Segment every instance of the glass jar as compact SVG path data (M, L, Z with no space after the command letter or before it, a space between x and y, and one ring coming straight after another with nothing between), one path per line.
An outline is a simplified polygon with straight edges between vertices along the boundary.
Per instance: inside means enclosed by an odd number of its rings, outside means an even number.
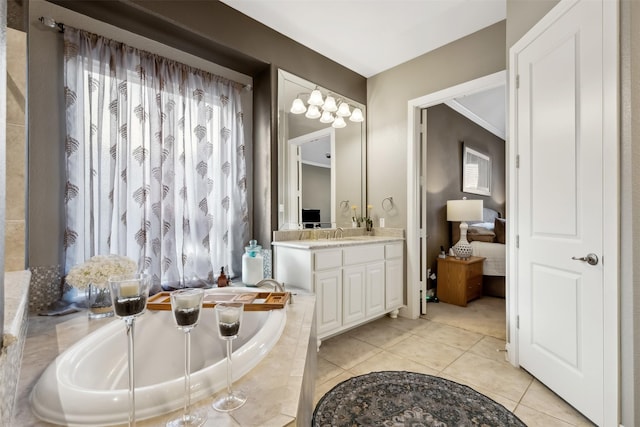
M242 282L248 286L255 286L258 282L264 278L262 247L258 245L256 240L251 240L248 246L245 247L245 252L242 258Z

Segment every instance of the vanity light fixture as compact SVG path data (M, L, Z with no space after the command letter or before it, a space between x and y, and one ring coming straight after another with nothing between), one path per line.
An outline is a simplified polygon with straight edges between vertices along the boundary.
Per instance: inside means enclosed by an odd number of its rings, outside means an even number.
M301 114L305 113L305 117L312 119L319 119L323 123L331 123L334 128L342 128L346 127L345 117L349 117L350 122L364 122L364 117L361 109L356 107L352 111L349 104L345 101L339 98L337 101L331 94L327 95L325 99L319 89L315 89L310 93L300 93L294 100L289 111L293 114ZM303 100L303 96L308 96L307 107Z

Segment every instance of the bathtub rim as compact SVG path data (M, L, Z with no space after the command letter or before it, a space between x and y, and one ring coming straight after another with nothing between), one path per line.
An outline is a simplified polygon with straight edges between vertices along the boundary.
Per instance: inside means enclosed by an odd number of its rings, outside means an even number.
M124 327L120 319L115 319L82 338L56 357L45 369L29 394L29 404L35 416L43 421L71 426L127 424L128 409L110 415L96 414L85 408L70 413L76 402L86 398L88 393L92 399L99 398L106 402L109 395L114 395L111 403L117 408L123 405L128 408L128 389L121 389L114 391L91 391L84 387L76 386L70 382L71 373L63 374L65 381L57 382L58 374L67 367L77 353L86 346L99 341L103 337L113 334L121 334ZM234 350L232 359L234 381L238 380L258 365L278 342L286 325L286 306L284 309L270 310L260 332L270 332L261 338L259 332L240 347ZM159 416L181 408L184 401L184 376L160 383L136 388L136 419L141 421ZM211 386L192 390L192 404L215 394L226 387L226 375L214 381ZM226 372L225 358L214 364L192 373L192 386L199 378L214 374L217 369ZM209 289L207 293L255 292L255 288L226 287L222 289ZM155 388L161 388L165 390L160 399L153 392ZM61 403L60 393L69 393ZM56 406L45 405L52 399L56 402ZM252 357L252 351L258 352L258 357ZM173 389L182 390L178 393L171 393ZM274 338L269 340L259 339L268 337Z

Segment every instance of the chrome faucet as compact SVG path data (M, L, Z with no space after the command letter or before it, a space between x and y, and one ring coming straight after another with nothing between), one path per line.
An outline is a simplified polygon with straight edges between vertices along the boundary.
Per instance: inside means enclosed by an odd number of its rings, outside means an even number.
M277 292L286 292L284 283L279 282L274 279L267 278L260 281L256 283L256 287L260 288L266 285L270 285L273 286L274 291ZM292 304L293 300L293 296L297 294L293 293L290 293L289 298L289 304Z
M342 227L337 227L334 233L334 239L337 239L338 231L340 231L340 238L344 237L343 236L344 230Z
M267 285L272 285L275 292L285 292L285 289L284 284L282 284L274 279L271 279L267 278L257 282L255 286L259 288L260 287Z

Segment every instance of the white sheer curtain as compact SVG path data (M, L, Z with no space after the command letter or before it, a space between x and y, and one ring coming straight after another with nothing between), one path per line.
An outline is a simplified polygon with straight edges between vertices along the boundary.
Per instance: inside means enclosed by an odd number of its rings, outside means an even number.
M243 135L243 116L239 93L242 85L155 55L151 54L102 37L66 26L65 42L66 158L67 181L65 191L66 227L64 239L66 272L74 265L98 254L121 254L138 261L140 270L152 274L155 285L180 287L204 280L211 282L222 266L231 277L241 273L241 258L248 235L245 147Z

